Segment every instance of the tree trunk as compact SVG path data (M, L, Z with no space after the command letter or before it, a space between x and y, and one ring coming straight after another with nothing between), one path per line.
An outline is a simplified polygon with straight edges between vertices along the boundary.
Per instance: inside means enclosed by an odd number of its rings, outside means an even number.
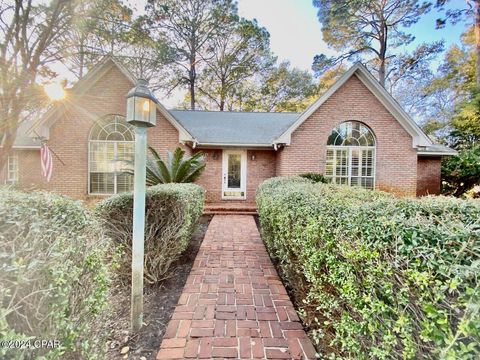
M385 59L380 59L379 72L379 81L382 86L385 87L385 76L386 72L385 67Z
M225 105L225 97L226 99L225 92L225 80L223 79L221 79L220 101L219 108L220 111L224 111Z
M18 125L18 120L20 112L14 105L14 109L10 108L10 112L8 108L2 110L2 117L6 120L4 124L6 128L2 135L4 136L2 145L0 148L0 170L6 166L8 157L13 147L16 137ZM9 107L8 103L6 106Z
M191 110L195 110L195 85L194 80L193 82L191 78L190 80L190 108Z
M480 89L480 0L476 0L475 3L475 27L476 49L476 81L477 87L479 87Z
M0 169L2 169L6 166L8 157L12 149L16 136L16 129L12 130L9 130L5 132L5 136L4 141L2 145L3 145L0 149Z
M382 86L385 87L386 75L386 56L387 50L388 32L388 28L385 22L382 19L382 30L380 36L379 43L380 41L379 58L379 67L378 71L379 75L379 81Z
M190 106L191 110L195 110L195 87L196 77L195 60L195 56L192 54L190 61L189 81L190 93Z
M84 51L84 41L82 37L80 47L79 70L79 80L83 78L84 66L84 60L85 56Z

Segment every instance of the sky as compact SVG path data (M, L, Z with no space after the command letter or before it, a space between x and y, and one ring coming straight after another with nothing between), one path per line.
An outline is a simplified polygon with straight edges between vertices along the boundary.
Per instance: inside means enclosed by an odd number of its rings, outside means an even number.
M269 31L272 52L277 55L280 61L287 60L295 67L305 70L310 71L314 56L321 53L331 56L335 54L322 40L321 25L316 15L317 10L312 4L312 0L238 0L238 7L239 15L248 19L257 19L258 23ZM411 50L421 43L444 40L447 48L453 44L459 42L460 36L465 30L466 26L464 23L459 23L454 26L449 24L443 29L435 30L435 21L441 14L434 10L422 17L418 23L412 26L410 30L417 39L405 50ZM182 97L182 92L177 92L167 99L159 96L160 100L168 107L176 106ZM136 13L141 13L147 0L124 0L136 9ZM464 6L464 0L452 0L449 6ZM441 63L441 55L433 65Z

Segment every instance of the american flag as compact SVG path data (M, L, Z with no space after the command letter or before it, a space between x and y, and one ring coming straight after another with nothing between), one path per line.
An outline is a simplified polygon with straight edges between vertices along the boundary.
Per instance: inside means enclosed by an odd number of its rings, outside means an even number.
M53 169L53 161L52 154L50 150L46 144L42 144L40 151L41 161L42 176L44 176L49 183L50 180L52 175Z

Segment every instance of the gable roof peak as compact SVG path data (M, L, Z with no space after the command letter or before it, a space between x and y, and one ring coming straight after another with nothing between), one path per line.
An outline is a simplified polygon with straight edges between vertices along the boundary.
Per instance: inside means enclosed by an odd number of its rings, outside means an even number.
M382 104L400 124L412 137L412 147L415 148L419 146L428 146L432 145L432 141L428 137L392 96L379 82L361 62L356 62L321 96L300 115L296 122L274 141L277 143L283 143L289 145L291 141L291 134L305 121L324 103L354 75L359 79Z

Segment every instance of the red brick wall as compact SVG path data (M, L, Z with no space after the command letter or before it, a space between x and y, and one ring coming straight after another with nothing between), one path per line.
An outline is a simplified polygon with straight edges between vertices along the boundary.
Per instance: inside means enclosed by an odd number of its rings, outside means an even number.
M50 139L47 144L59 157L64 163L63 166L55 156L53 176L49 184L40 178L39 149L32 156L32 151L24 151L20 161L21 171L19 182L21 186L28 186L33 183L41 187L80 199L91 198L88 194L88 138L91 128L96 120L107 115L114 114L126 115L126 95L133 85L116 67L112 67L103 77L99 78L86 94L78 98L72 97L66 99L68 106L64 114L50 127ZM178 131L157 111L157 126L148 130L148 142L155 147L161 155L165 155L166 150L174 150L178 145Z
M431 195L435 195L440 194L441 186L441 157L419 157L417 165L417 196Z
M251 203L255 202L255 193L256 189L260 183L269 178L275 176L275 152L267 150L247 150L247 179L246 202ZM206 202L222 202L222 173L223 153L221 149L201 149L206 155L206 169L197 181L198 184L206 189ZM252 160L252 155L255 155L255 160ZM216 157L214 160L214 153Z
M291 145L281 150L277 160L277 176L292 175L310 171L324 173L326 157L326 147L327 139L333 128L345 121L352 120L361 121L370 127L375 134L377 143L376 166L376 188L393 192L403 195L416 195L417 157L416 150L412 148L412 138L397 121L356 76L353 76L298 128L292 135Z

